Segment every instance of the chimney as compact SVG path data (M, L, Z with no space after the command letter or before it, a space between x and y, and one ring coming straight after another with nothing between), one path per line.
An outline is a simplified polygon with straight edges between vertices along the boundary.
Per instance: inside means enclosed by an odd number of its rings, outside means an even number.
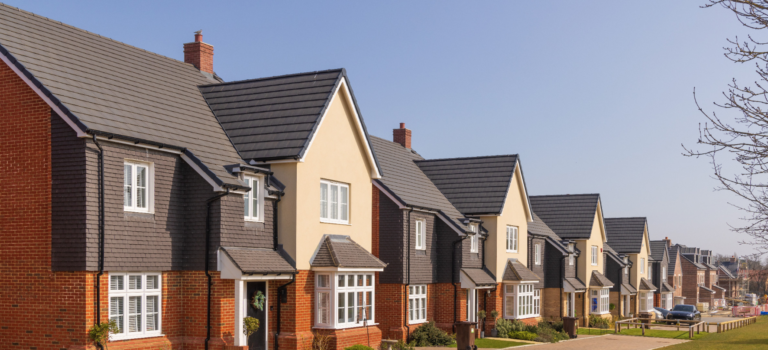
M193 42L184 44L184 61L193 65L201 71L213 74L213 46L202 41L202 30L195 32L195 41Z
M400 129L393 129L393 141L400 144L404 147L410 149L411 147L411 130L405 128L405 123L400 123Z
M672 246L671 241L668 237L665 237L664 241L665 240L667 244L667 246L668 248Z
M736 262L736 258L735 255L732 255L731 259L730 257L730 262L732 263Z

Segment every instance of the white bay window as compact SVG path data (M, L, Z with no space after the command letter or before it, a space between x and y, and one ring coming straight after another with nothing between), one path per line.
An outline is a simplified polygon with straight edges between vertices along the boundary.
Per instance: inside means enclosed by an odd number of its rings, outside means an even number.
M590 302L591 306L590 309L590 313L595 314L605 314L609 312L609 302L610 288L603 288L601 289L594 289L590 290Z
M109 273L109 319L117 324L119 331L111 336L110 340L118 340L148 337L161 335L161 275L157 273Z
M653 293L649 292L640 292L638 293L639 307L641 312L647 312L652 310L653 308Z
M321 328L333 328L340 329L374 324L375 286L373 272L357 273L318 273L316 279L316 327Z
M344 224L349 224L349 185L325 180L321 180L320 189L320 216L321 222Z
M146 212L150 212L152 205L152 183L151 164L147 163L130 161L124 161L124 211Z
M509 284L504 286L504 317L507 319L521 319L533 317L538 317L540 313L540 289L535 289L533 284Z

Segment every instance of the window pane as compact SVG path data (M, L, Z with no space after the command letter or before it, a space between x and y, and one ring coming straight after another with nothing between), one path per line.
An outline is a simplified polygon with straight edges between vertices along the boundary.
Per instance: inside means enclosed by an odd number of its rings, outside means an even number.
M409 318L412 322L415 318L414 317L414 305L415 299L410 299L409 302Z
M367 275L366 282L366 286L372 286L373 284L373 275Z
M347 307L347 322L351 323L356 321L355 320L354 315L355 310L354 307L355 307L354 302L355 301L354 292L348 292L347 295L348 304Z
M345 285L345 275L338 275L338 287L344 287Z
M147 315L147 327L146 331L153 331L158 330L159 322L159 313L158 296L147 296L147 305L146 309Z
M327 275L318 275L318 287L322 288L326 288L329 287L328 283L329 279L329 276Z
M364 286L364 275L358 275L358 286Z
M125 164L124 167L124 206L128 207L132 207L132 166Z
M328 313L329 303L329 293L324 292L318 294L318 303L319 323L324 324L329 324L329 317Z
M348 193L348 188L346 187L340 187L340 197L341 205L340 212L340 219L344 221L348 221L348 200L349 202Z
M345 294L343 293L339 293L338 296L338 300L337 304L338 310L338 322L340 323L344 323L344 313L346 304L345 303Z
M136 166L136 170L137 172L136 180L137 205L136 203L137 208L147 208L147 167L143 166Z
M509 295L505 297L505 305L506 303L505 311L505 315L508 317L514 317L514 300L515 300L514 296L509 296Z
M422 320L426 320L426 298L422 298L421 301L421 307L422 305L421 314L422 312L421 317Z
M320 207L321 207L320 214L321 218L328 218L328 185L324 183L320 183L320 200L321 204Z
M364 293L360 292L357 292L357 304L356 302L357 309L358 321L363 321L365 317L367 317L368 316L363 314L363 310L365 306Z
M116 322L119 329L119 333L124 333L124 325L123 321L124 309L124 301L123 297L110 297L110 320L114 320Z
M370 321L374 318L372 316L373 298L373 292L369 291L367 292L366 293L366 300L365 298L366 303L366 307L365 309L367 320Z
M130 275L129 278L128 286L129 290L133 290L142 289L142 276L138 275Z
M355 275L348 275L347 284L348 287L354 287L355 285Z
M146 289L157 289L159 288L158 281L158 276L156 275L148 275L146 278Z
M142 307L141 303L141 299L140 295L135 297L129 297L128 304L129 319L128 332L138 332L142 331L142 327L141 323L142 319L141 314Z
M110 276L110 290L123 290L124 288L124 282L123 280L124 276Z
M250 205L250 193L252 192L246 192L244 195L244 216L246 217L250 217L250 209L249 211ZM251 187L251 182L250 178L245 178L245 182L247 186Z
M331 185L330 202L330 207L331 213L330 218L333 219L338 219L338 185Z
M258 218L260 209L259 206L259 181L255 179L253 181L253 185L251 193L252 193L252 204L253 202L252 209L252 217L257 218Z

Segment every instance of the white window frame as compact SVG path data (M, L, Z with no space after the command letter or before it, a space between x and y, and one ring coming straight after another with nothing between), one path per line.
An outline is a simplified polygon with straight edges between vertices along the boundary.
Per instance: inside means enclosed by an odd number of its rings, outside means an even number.
M351 192L349 184L325 180L320 180L320 221L324 223L343 224L350 224ZM346 190L346 208L344 208L344 199L342 196L343 190ZM334 203L333 193L333 189L335 186L337 195ZM326 197L323 199L323 186L326 186ZM336 218L333 218L333 210L336 210ZM346 215L346 219L342 218Z
M652 266L653 265L649 264L647 272L647 279L652 282Z
M573 266L574 264L574 259L575 261L574 254L569 254L569 266Z
M505 319L522 319L540 316L541 300L541 290L535 288L534 284L530 283L522 283L518 284L504 284L504 312L503 314Z
M593 266L597 266L598 264L598 255L597 257L598 251L598 247L594 245L592 246L591 247L591 265Z
M247 207L244 211L244 219L247 221L263 222L264 213L264 190L261 185L263 177L254 176L244 176L244 180L248 186L252 188L251 191L244 193L244 203L248 203ZM256 209L254 212L253 197L256 197Z
M662 266L661 269L661 274L663 282L667 282L666 266Z
M640 258L640 265L639 263L640 274L645 274L645 258Z
M366 325L375 325L375 273L370 271L356 272L316 272L315 304L316 315L315 328L340 329L358 327ZM322 318L321 312L327 309L318 303L323 293L328 293L330 298L326 315L329 322L325 323L321 322ZM327 287L319 286L321 276L327 276L329 283ZM353 298L353 304L349 305L348 300L350 293ZM343 312L343 321L339 321L339 311ZM343 295L344 305L340 305L340 295ZM348 286L351 275L354 286ZM361 299L365 306L357 305ZM342 286L339 280L341 276L344 281ZM367 320L363 320L363 311ZM348 320L351 312L352 321ZM361 275L363 279L361 286L360 281Z
M509 253L517 253L518 251L519 241L518 228L514 226L507 226L506 231L506 251Z
M470 251L473 253L478 253L479 233L478 235L477 225L475 224L471 224L469 225L470 229L473 233L470 238Z
M123 328L121 333L110 334L110 341L121 340L134 339L159 336L162 335L162 274L159 272L137 272L135 273L109 273L109 288L108 292L109 314L110 319L119 315L113 314L113 304L116 298L123 298L118 302L121 302L123 307ZM132 297L138 297L141 301L141 331L135 332L129 332L129 299ZM151 331L147 331L147 318L148 314L147 305L147 297L156 297L157 303L156 307L157 317L157 321L156 330ZM129 289L129 280L130 276L135 276L140 277L141 284L141 288L133 289ZM152 289L147 289L147 276L156 276L156 288ZM118 288L113 283L113 278L122 278L122 289Z
M427 285L424 284L420 285L408 285L409 293L409 306L408 310L409 324L418 324L427 322Z
M600 315L609 313L610 295L610 288L602 288L598 289L591 289L589 294L590 298L589 302L590 304L590 314L596 314Z
M672 293L664 293L666 294L661 294L660 303L660 307L666 309L670 309L674 306L673 301L673 297Z
M154 194L154 170L153 163L131 160L124 160L124 177L123 195L124 211L148 213L153 212ZM137 192L138 188L136 181L137 168L146 168L146 182L145 186L146 194L146 207L139 207L137 202L138 200ZM130 204L126 206L125 199L125 187L128 186L125 182L126 173L125 175L126 166L130 168L131 172L130 180L131 194Z
M420 250L426 250L426 234L425 230L426 224L425 220L415 220L415 249Z
M537 265L541 265L541 244L536 243L534 247L534 264Z
M653 308L653 293L651 292L638 292L639 308L641 313L642 312L647 312L652 310Z

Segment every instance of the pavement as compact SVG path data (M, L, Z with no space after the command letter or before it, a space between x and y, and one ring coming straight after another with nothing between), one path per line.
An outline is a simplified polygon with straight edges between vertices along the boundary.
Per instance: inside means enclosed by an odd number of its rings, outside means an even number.
M612 335L594 336L580 335L575 339L554 343L549 343L534 345L520 346L508 349L518 349L531 347L531 350L554 350L558 349L581 350L607 349L614 350L650 350L668 346L687 342L688 340L644 337L634 336Z

